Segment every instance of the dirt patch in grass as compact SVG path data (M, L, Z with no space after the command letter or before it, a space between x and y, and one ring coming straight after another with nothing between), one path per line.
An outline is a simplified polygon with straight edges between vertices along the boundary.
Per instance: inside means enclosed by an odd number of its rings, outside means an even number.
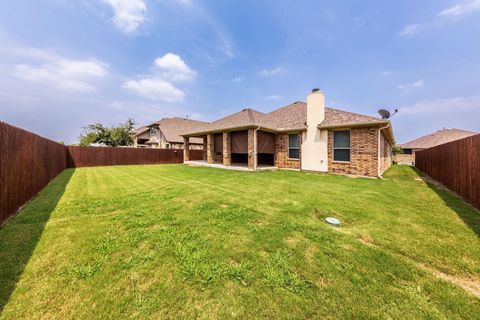
M357 237L358 240L365 244L370 246L375 245L375 240L373 238L366 234L359 234Z
M417 266L439 278L451 283L462 288L462 289L480 299L480 282L473 279L462 278L457 276L450 275L422 264L416 263Z

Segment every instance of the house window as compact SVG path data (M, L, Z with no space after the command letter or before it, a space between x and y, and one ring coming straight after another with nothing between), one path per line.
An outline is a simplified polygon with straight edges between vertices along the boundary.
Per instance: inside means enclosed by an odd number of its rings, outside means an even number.
M349 129L344 131L333 131L333 161L341 161L350 162L350 133Z
M167 143L166 145L166 149L170 149L170 144Z
M288 143L289 141L288 148L288 157L291 159L299 159L300 157L300 135L298 134L289 134L288 137Z
M157 129L153 127L151 127L150 130L150 135L155 135L157 133Z

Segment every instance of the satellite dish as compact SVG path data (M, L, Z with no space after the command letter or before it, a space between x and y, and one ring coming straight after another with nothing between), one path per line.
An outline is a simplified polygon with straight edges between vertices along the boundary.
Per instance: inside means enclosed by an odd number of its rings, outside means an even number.
M388 119L392 116L391 115L389 111L384 109L380 109L379 111L378 109L378 112L380 115L382 119Z
M384 109L380 109L379 111L378 109L378 112L380 115L382 119L389 119L398 112L398 109L395 109L394 113L392 114L391 115L390 111Z

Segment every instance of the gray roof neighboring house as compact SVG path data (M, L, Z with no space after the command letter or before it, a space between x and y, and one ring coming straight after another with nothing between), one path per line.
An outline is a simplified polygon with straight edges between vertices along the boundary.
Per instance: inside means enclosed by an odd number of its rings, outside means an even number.
M450 129L444 129L435 132L418 138L408 142L400 145L403 149L424 149L433 147L442 144L461 139L474 135L479 134L476 132L468 131L454 128Z
M265 130L277 131L292 131L297 130L299 131L306 130L307 112L307 104L303 102L298 101L268 113L264 113L248 108L210 123L204 125L195 130L186 133L185 136L196 136L204 134L208 132L219 132L225 130L244 128L258 126ZM380 126L389 124L389 121L374 117L348 112L327 107L325 110L325 118L323 122L318 124L320 128L348 127L359 126ZM390 135L393 142L393 132L390 125Z
M145 132L151 128L149 127L154 127L158 126L167 141L171 143L184 143L183 134L192 130L196 130L201 127L208 123L205 122L177 117L171 118L163 118L158 121L146 126L143 126L139 128L134 130L135 135L139 135ZM195 143L202 144L204 139L199 138L192 138L189 143Z

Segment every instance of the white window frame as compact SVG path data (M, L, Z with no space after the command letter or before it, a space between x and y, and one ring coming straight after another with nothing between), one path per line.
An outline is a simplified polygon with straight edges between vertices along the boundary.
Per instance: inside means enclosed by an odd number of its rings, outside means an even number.
M337 130L333 130L332 135L332 160L333 162L344 163L350 163L351 161L351 145L352 147L351 138L351 129L341 129ZM335 132L342 132L344 131L348 131L349 133L349 148L345 148L335 147ZM348 161L342 160L335 160L335 150L349 150L349 159Z

